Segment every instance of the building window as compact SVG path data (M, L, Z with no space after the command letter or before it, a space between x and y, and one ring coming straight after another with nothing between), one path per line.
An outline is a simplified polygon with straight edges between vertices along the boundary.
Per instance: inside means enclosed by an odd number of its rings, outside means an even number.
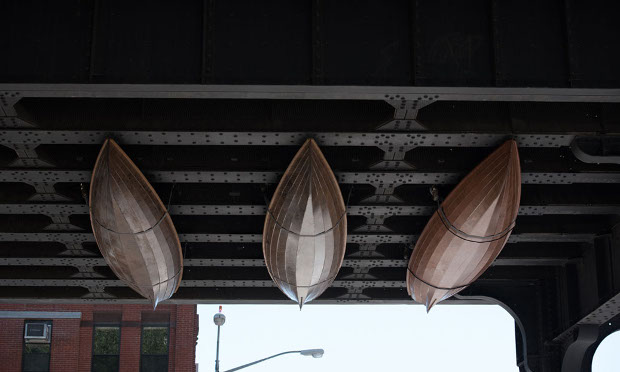
M25 323L22 359L22 372L45 372L49 371L50 359L51 339L52 321L29 321Z
M120 326L104 325L95 325L94 329L93 340L92 372L119 372L119 360L121 336L120 331Z
M169 326L151 326L143 325L141 339L141 372L168 372L168 367L169 332Z

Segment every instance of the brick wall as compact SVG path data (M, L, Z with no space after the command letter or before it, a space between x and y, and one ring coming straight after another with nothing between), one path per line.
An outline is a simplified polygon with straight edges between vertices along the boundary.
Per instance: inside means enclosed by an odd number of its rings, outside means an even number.
M139 371L140 359L141 313L151 311L150 305L78 305L46 304L26 305L0 304L0 311L8 310L15 311L49 311L82 312L81 319L53 319L50 372L67 372L71 371L88 372L91 368L91 363L93 328L93 312L122 312L120 372L134 372ZM195 350L198 332L197 305L163 305L157 307L157 312L168 313L170 318L170 331L169 372L194 372ZM24 319L0 319L0 369L4 372L21 372L24 323Z
M179 372L191 371L195 370L195 351L197 339L198 325L196 310L195 305L180 305L176 310L176 334L191 335L193 337L176 337L175 342L171 349L175 349L174 361L172 352L170 355L170 365L174 364L174 369L170 368L170 371Z
M52 339L50 365L50 372L56 372L77 371L79 358L80 344L80 319L58 319L53 321L52 330Z
M2 368L5 368L7 372L21 371L22 342L24 321L20 319L0 319L0 360L2 364Z
M141 328L138 326L121 327L121 344L120 367L120 372L125 372L138 371L140 363L140 344ZM122 305L122 321L129 323L137 323L141 322L141 308L134 305Z
M78 372L90 372L91 370L92 339L93 335L93 328L86 326L81 326L79 332L79 351ZM93 312L91 311L82 313L81 321L87 324L93 320Z

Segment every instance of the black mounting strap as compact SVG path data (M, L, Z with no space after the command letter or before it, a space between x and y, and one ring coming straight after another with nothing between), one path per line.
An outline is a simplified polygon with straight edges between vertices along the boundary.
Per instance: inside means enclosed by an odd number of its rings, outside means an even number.
M471 235L459 229L449 221L441 205L439 205L437 211L440 218L445 227L454 235L462 239L470 242L479 243L486 243L491 242L502 239L504 237L512 231L516 225L516 220L512 221L507 228L496 234L491 235L487 236L483 236Z
M455 287L450 288L444 287L434 286L436 285L431 284L417 276L408 266L407 270L418 280L429 286L439 290L445 290L449 291L453 290L462 289L472 284L470 283Z

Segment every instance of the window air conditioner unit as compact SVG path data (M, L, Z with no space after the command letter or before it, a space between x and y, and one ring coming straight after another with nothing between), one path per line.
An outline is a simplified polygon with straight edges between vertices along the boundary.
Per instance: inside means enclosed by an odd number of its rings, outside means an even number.
M27 342L31 342L50 343L50 325L46 323L26 323L25 328L25 333L24 337Z

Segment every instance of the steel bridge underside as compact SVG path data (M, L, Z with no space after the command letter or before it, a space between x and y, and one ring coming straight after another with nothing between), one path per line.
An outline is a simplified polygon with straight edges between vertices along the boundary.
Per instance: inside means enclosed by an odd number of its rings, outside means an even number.
M447 304L499 303L516 318L518 362L522 371L588 371L593 352L603 338L620 327L620 73L620 28L618 4L602 1L581 2L573 0L511 2L492 0L445 3L441 1L368 1L352 5L337 1L268 2L200 0L179 2L73 1L32 4L20 0L0 3L0 206L0 302L145 302L113 275L95 245L82 188L87 189L94 162L104 138L114 137L145 174L169 208L183 244L185 263L184 280L170 303L289 303L270 279L262 258L261 236L267 204L283 172L306 137L315 138L333 169L348 201L348 244L343 266L333 285L313 304L412 303L405 288L406 265L417 237L436 208L428 189L435 185L444 198L462 178L507 138L518 140L523 180L521 206L515 230L500 256L482 277Z

